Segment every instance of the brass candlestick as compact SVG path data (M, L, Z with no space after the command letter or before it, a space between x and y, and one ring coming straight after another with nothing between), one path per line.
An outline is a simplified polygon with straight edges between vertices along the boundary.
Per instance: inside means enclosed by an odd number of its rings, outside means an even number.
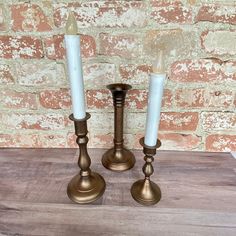
M158 185L151 181L150 178L154 171L152 164L154 160L153 156L156 154L156 149L160 147L161 143L159 139L157 140L157 144L154 146L148 146L144 144L144 138L140 138L140 143L143 147L143 152L145 155L144 159L146 163L144 164L143 168L143 172L145 176L145 178L137 181L132 185L131 190L131 194L134 199L135 200L139 203L143 205L153 205L160 201L161 197L161 191Z
M115 109L115 115L114 124L115 130L114 147L110 149L103 155L102 159L102 163L104 167L110 170L115 171L124 171L130 169L134 166L135 162L135 158L132 152L123 147L123 114L125 99L126 94L128 90L132 88L131 86L127 84L118 83L116 84L111 84L106 87L112 92L112 93L114 109Z
M97 173L90 171L91 160L88 154L87 149L88 138L87 135L88 132L87 127L87 120L91 117L89 113L86 113L86 118L78 120L74 118L72 113L69 117L74 123L75 129L75 133L77 137L76 141L79 146L80 153L79 154L78 165L81 169L79 174L78 174L72 178L68 185L67 190L68 197L73 201L77 203L83 204L90 203L96 200L103 195L106 185L104 180L102 176Z

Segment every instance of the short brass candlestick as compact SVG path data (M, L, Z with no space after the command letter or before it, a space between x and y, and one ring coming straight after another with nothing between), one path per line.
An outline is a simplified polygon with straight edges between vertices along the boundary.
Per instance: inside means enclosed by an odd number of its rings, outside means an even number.
M134 199L135 200L139 203L143 205L153 205L160 201L161 197L161 191L158 185L151 181L150 178L154 171L152 164L154 160L153 156L156 154L156 149L160 147L161 143L159 139L157 140L157 144L154 146L148 146L144 144L144 138L140 138L140 143L143 147L143 152L145 155L144 159L146 163L144 164L143 168L143 172L146 178L139 180L132 185L131 190L131 194Z
M112 93L114 109L115 109L115 114L114 125L115 129L114 148L110 149L104 154L102 158L102 162L103 166L110 170L115 171L124 171L130 169L134 166L135 162L135 158L132 152L123 147L123 141L124 143L123 134L123 114L125 101L125 97L128 90L132 88L131 86L127 84L118 83L116 84L111 84L106 87L112 92Z
M67 190L68 197L73 201L77 203L83 204L90 203L96 200L103 195L106 185L104 180L102 176L97 173L90 171L91 160L88 154L87 149L88 138L87 135L88 132L87 127L87 121L90 117L90 113L86 113L86 117L83 119L75 119L72 113L69 117L74 123L75 129L75 133L77 137L76 141L79 146L80 153L79 154L78 165L80 168L80 173L75 176L71 180L68 185Z

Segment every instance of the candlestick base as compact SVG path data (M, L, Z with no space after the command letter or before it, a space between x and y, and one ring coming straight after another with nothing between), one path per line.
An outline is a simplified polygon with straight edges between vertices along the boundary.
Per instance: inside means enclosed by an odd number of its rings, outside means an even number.
M71 181L69 182L67 190L68 197L73 201L77 203L83 204L90 203L95 201L102 196L105 190L105 182L102 176L94 172L93 171L90 175L86 176L82 176L79 174L73 177Z
M134 200L143 205L153 205L160 201L161 197L161 191L158 185L153 182L150 180L150 176L153 174L154 170L152 163L154 159L153 157L156 153L156 149L161 146L161 144L160 140L157 140L157 142L155 146L148 146L144 144L144 138L140 138L140 144L141 144L143 148L143 152L145 155L144 159L145 163L143 167L143 172L145 176L145 178L137 181L132 185L131 190L131 194L134 199Z
M102 163L104 167L110 170L119 172L128 170L132 168L134 166L135 162L135 157L132 152L124 148L120 149L122 150L117 150L114 148L112 148L105 152L102 158Z
M153 205L160 201L161 197L161 191L158 185L148 179L143 179L145 180L139 180L135 182L132 186L131 190L131 194L134 199L135 200L139 203L143 205Z

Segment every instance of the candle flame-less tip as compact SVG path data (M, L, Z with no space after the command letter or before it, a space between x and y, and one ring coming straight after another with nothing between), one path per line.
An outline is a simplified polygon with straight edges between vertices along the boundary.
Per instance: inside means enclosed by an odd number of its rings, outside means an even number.
M71 12L70 11L68 19L66 23L66 34L69 35L76 35L78 33L78 29L76 20L74 14Z
M163 50L160 50L158 54L157 60L153 63L153 65L152 69L153 73L160 74L166 73L165 72L164 67L163 54Z

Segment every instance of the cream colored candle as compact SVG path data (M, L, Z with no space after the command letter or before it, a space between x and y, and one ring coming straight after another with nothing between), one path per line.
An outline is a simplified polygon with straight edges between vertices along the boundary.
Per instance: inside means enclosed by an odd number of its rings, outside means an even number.
M73 114L74 118L78 119L82 119L86 117L85 104L84 83L83 78L82 65L80 45L80 36L76 33L78 33L77 23L73 14L71 12L66 23L66 31L65 40L67 60L68 76L69 76L71 92L72 102L72 106Z
M147 112L146 125L144 143L148 146L155 146L157 141L158 135L158 130L160 121L160 117L162 100L163 93L164 83L166 76L166 74L164 70L163 53L162 51L159 52L157 61L153 64L153 69L152 67L153 72L150 76L148 102Z

